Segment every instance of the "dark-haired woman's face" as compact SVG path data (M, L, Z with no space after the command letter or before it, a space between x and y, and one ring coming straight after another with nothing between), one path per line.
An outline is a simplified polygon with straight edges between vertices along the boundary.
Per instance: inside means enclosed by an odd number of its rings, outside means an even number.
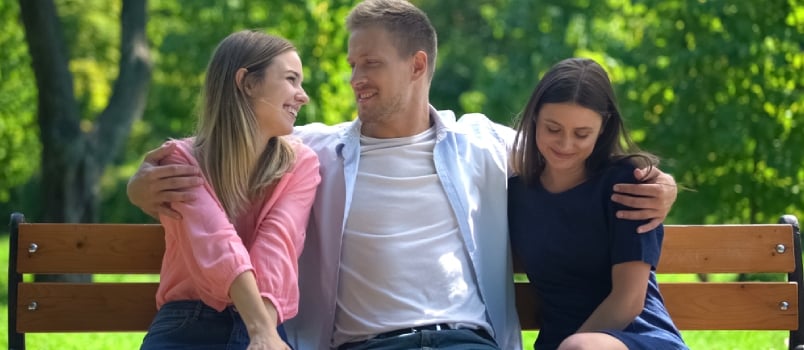
M547 171L564 173L566 171L574 173L578 171L584 172L585 161L591 154L601 132L602 122L602 116L595 111L575 104L563 103L548 103L541 106L536 125L536 141L539 152L545 157Z

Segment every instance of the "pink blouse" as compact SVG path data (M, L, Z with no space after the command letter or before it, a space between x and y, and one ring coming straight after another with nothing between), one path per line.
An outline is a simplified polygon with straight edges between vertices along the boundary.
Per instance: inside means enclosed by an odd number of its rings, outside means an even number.
M181 221L162 215L160 220L165 229L166 249L160 273L160 284L156 295L157 309L169 301L199 300L219 311L232 304L229 294L230 285L238 275L247 271L254 271L261 297L270 299L278 311L279 324L296 315L299 301L298 278L298 258L302 251L311 206L320 180L318 159L314 152L299 141L294 146L296 154L295 165L275 185L272 193L239 217L235 224L230 223L210 184L206 182L192 190L197 199L191 202L172 203L172 208L182 214ZM198 162L192 154L192 138L167 141L179 147L160 164L186 164L198 167Z

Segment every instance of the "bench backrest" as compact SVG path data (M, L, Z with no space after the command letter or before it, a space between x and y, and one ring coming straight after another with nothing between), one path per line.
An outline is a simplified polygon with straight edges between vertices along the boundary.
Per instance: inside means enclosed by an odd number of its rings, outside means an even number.
M796 224L758 225L666 225L662 252L656 274L745 273L784 273L786 282L738 282L716 283L704 282L674 283L660 283L660 289L669 313L678 328L684 330L791 330L791 349L797 344L804 344L804 340L798 331L803 315L801 294L799 288L802 282L801 246L797 220L788 216ZM534 330L539 328L539 301L532 288L520 277L516 286L516 303L523 329ZM523 273L521 266L515 263L515 273Z
M145 331L156 313L155 301L157 282L105 283L55 283L23 281L24 274L159 274L164 248L164 231L159 224L60 224L26 223L22 214L14 213L11 219L11 233L9 249L9 349L24 349L24 334L31 332L78 332ZM797 344L804 344L804 339L798 329L802 321L804 301L798 287L802 284L801 252L800 235L796 218L788 216L788 225L702 225L694 226L666 225L663 249L657 273L752 273L777 272L786 274L787 282L684 283L661 283L660 288L671 316L678 327L685 330L791 330L791 349ZM523 329L538 329L538 299L526 283L518 282L516 303Z
M95 332L118 331L146 331L156 313L155 298L158 282L106 283L56 283L23 281L24 274L159 274L165 246L163 228L157 224L63 224L25 223L22 214L12 214L9 250L9 314L9 349L25 349L24 333L33 332Z

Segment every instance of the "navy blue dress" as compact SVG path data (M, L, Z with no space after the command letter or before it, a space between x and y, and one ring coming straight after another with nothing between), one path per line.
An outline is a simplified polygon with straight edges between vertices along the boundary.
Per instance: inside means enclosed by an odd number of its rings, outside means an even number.
M509 220L511 240L514 253L523 264L531 284L542 299L542 326L534 346L539 350L556 349L561 341L575 332L609 294L612 287L612 265L633 261L641 261L652 265L647 291L644 310L625 330L603 330L627 345L629 349L687 349L664 307L653 270L658 263L663 235L663 225L646 234L637 234L636 229L642 222L617 219L614 212L625 207L611 201L612 186L617 183L636 183L633 173L633 166L624 161L607 168L576 187L560 193L549 193L539 183L526 186L518 176L509 180Z

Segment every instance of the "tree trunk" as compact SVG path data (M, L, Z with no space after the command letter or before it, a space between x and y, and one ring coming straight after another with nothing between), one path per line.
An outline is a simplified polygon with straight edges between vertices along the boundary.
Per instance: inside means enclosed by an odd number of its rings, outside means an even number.
M151 65L145 29L147 18L146 12L147 0L124 0L121 15L121 52L118 78L115 82L108 105L96 119L92 129L87 132L81 130L79 107L74 95L72 74L69 70L69 57L55 5L53 0L19 0L21 14L38 89L38 120L42 145L41 168L41 195L42 217L37 221L46 222L96 222L98 215L98 184L105 168L120 150L130 132L132 123L143 114L147 98L147 92L151 77ZM73 279L62 276L54 278L61 281ZM88 280L89 276L78 276L78 280Z

